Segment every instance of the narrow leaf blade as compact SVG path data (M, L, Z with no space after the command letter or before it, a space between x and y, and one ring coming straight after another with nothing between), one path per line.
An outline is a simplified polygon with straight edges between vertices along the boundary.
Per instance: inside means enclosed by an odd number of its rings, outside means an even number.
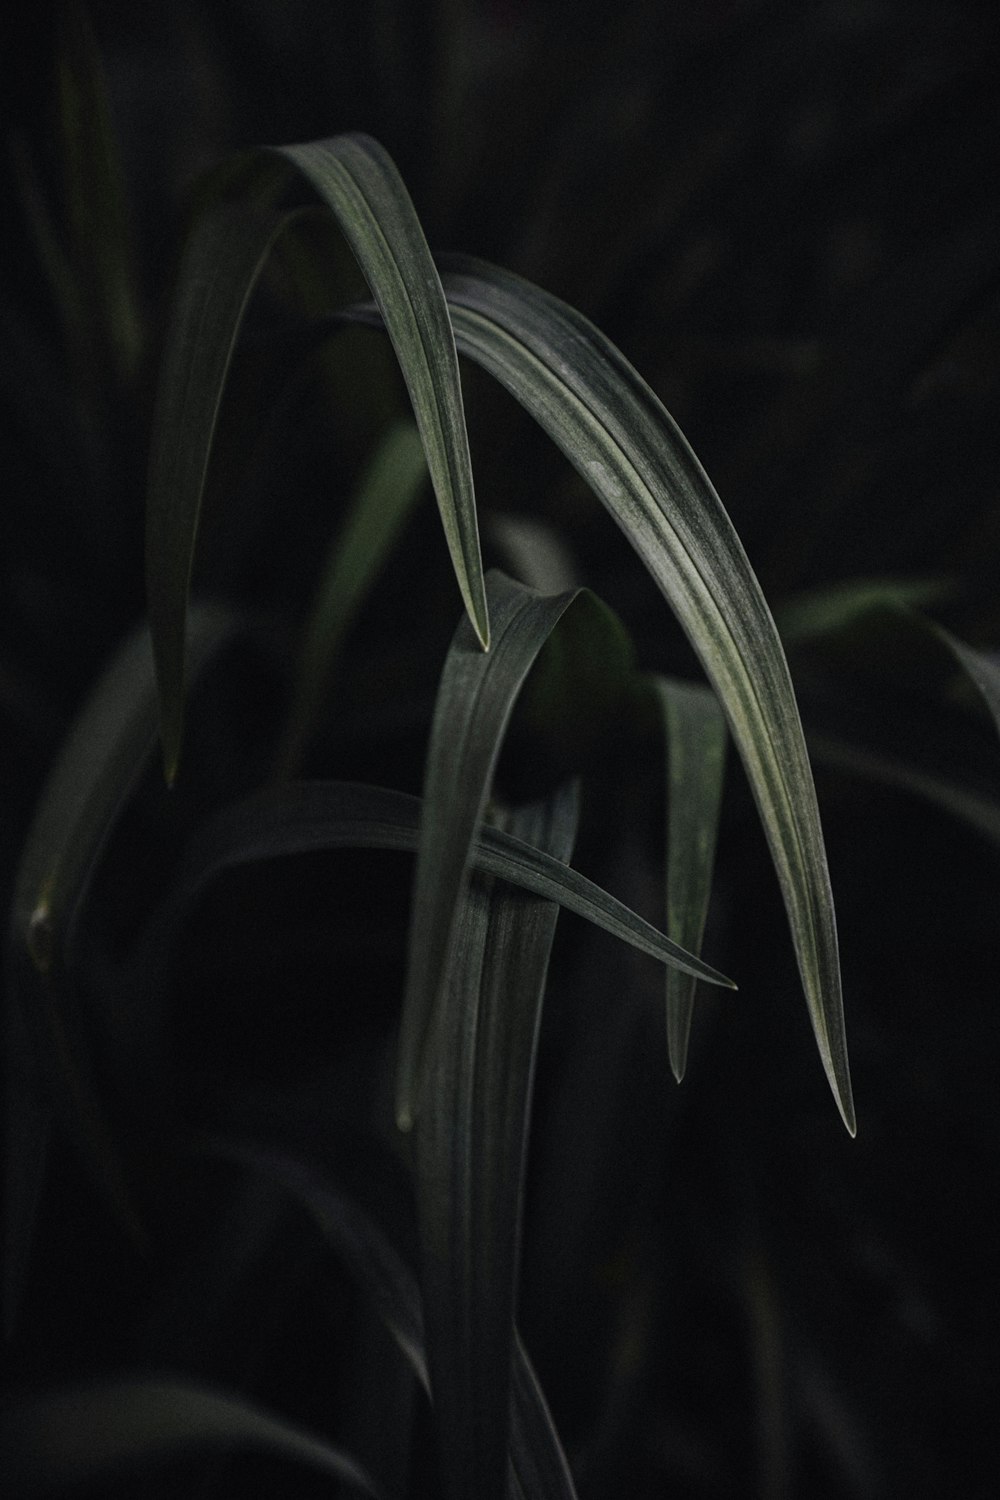
M725 766L726 724L713 692L704 686L661 677L652 680L664 718L667 741L667 931L676 941L697 954L700 949L709 902ZM668 1047L672 1069L678 1082L684 1077L694 1000L695 977L669 968L666 977L666 1004Z
M74 1135L121 1220L133 1234L137 1233L115 1148L94 1089L84 1042L70 1014L65 982L66 957L73 943L75 924L95 868L134 785L155 749L157 730L157 698L150 638L142 629L126 640L86 700L47 779L27 838L15 884L9 951L7 1056L8 1108L17 1118L6 1144L7 1207L3 1253L5 1320L9 1329L15 1315L32 1242L54 1100L75 1120ZM191 613L190 648L194 673L198 673L236 636L238 617L226 610L203 605Z
M245 310L274 243L294 216L265 203L218 202L199 218L185 247L163 354L152 427L146 513L146 586L160 700L165 775L171 784L176 777L181 749L185 684L186 622L196 539L214 435L226 380Z
M137 968L147 975L161 966L149 956L150 946L169 946L179 922L209 883L227 870L258 861L338 848L365 848L417 852L421 817L421 799L396 790L335 781L304 781L270 788L219 813L194 841L171 897L143 939ZM558 904L659 961L688 969L703 981L734 989L732 981L684 950L632 910L567 865L499 828L484 825L480 829L471 855L474 868Z
M305 177L336 217L372 292L398 358L424 448L458 584L471 622L482 648L489 647L490 629L480 550L472 474L454 335L438 273L408 192L386 150L367 135L351 134L311 143L280 148L277 152Z
M220 1393L185 1380L142 1376L129 1379L96 1381L7 1406L0 1417L0 1452L4 1457L4 1474L19 1494L26 1497L73 1485L89 1484L166 1460L211 1451L242 1449L268 1451L318 1470L364 1494L379 1495L372 1481L350 1458L332 1445L238 1396Z
M659 401L615 347L579 314L529 283L481 262L449 260L444 282L460 350L489 370L533 415L560 446L621 527L671 605L701 661L725 711L759 809L786 906L803 987L824 1070L849 1133L856 1131L847 1052L834 907L812 774L784 652L761 590L730 520L700 464Z
M421 1232L427 1342L436 1415L450 1494L496 1500L503 1494L520 1243L522 1196L537 1037L546 976L558 909L554 904L474 877L463 899L453 960L434 1034L426 1097L415 1131L418 1210ZM506 818L508 828L565 861L571 853L577 818L576 794L568 787L541 806L522 809Z

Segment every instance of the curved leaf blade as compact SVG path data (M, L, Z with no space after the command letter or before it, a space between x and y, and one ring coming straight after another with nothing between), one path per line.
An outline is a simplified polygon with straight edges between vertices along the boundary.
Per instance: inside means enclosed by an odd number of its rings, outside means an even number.
M18 1494L26 1497L98 1481L157 1462L203 1452L238 1448L267 1451L309 1466L376 1498L380 1492L360 1467L334 1446L240 1397L217 1392L184 1379L141 1377L93 1382L10 1405L0 1416L0 1444L6 1479L14 1482Z
M667 930L675 940L696 954L700 949L709 902L725 767L726 723L713 692L701 685L660 677L651 681L664 717L667 742ZM671 969L666 974L666 1004L668 1051L675 1078L680 1082L685 1074L696 981L693 976Z
M611 342L578 313L529 283L482 262L451 258L443 279L459 348L495 376L557 442L621 527L672 607L700 659L724 709L754 793L785 902L802 983L822 1063L844 1122L852 1136L856 1128L847 1052L834 906L812 774L784 652L765 600L730 519L702 467L660 402Z
M219 202L197 220L182 258L162 360L152 426L146 512L146 573L147 601L160 697L164 768L168 784L176 779L181 747L186 673L186 624L196 539L214 435L226 380L245 310L275 241L295 216L265 203Z
M421 818L421 799L396 790L332 781L306 781L273 787L218 814L193 844L171 898L146 934L137 968L147 975L162 967L149 954L150 946L169 946L178 922L208 884L227 870L253 862L339 848L365 848L416 852ZM483 824L471 854L475 869L558 904L659 961L688 968L703 981L734 989L733 982L681 948L636 913L569 866L502 830Z
M411 200L390 156L378 142L363 134L351 134L311 143L274 149L309 182L333 213L354 254L381 313L411 399L458 584L471 624L483 649L489 648L490 628L480 549L472 473L454 334L439 275Z

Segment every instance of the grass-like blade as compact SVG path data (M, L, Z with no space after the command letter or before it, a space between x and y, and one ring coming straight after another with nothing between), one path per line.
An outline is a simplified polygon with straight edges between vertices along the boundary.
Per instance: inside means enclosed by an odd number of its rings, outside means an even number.
M197 218L183 253L163 354L152 426L146 512L146 588L159 691L165 775L170 783L176 778L181 748L186 676L186 622L196 539L214 435L228 372L245 310L274 243L294 216L265 202L218 201Z
M415 1128L416 1189L421 1236L427 1346L447 1494L501 1500L507 1447L523 1183L538 1026L558 906L474 876L462 902L452 964L435 1027L425 1098ZM577 824L577 798L567 787L539 806L522 809L504 819L508 829L563 861L570 859Z
M714 693L705 686L657 676L651 681L664 717L667 745L667 930L674 939L693 952L699 953L709 901L725 767L726 725ZM671 968L666 974L666 1012L669 1059L678 1083L685 1073L696 980Z
M830 586L792 597L783 603L775 616L781 637L786 646L798 645L847 629L872 612L880 609L917 610L940 601L949 592L946 583L940 578L849 578Z
M503 739L517 697L537 656L580 591L548 596L538 594L491 570L486 583L494 622L494 644L489 654L480 653L467 621L461 621L445 662L436 701L424 782L424 803L411 917L408 971L401 1026L397 1094L397 1121L403 1130L411 1128L421 1092L426 1046L451 957L456 916Z
M294 774L319 712L340 645L422 489L427 475L426 459L418 431L410 420L400 420L386 432L363 475L346 520L331 550L307 627L285 741L280 757L283 774Z
M93 337L107 340L115 372L122 383L135 372L143 336L127 218L124 179L102 62L85 6L74 3L62 8L57 72L61 140L64 157L69 263L84 285Z
M408 192L387 152L378 142L363 134L351 134L279 149L279 154L305 177L333 213L356 258L374 298L398 358L424 448L456 576L469 617L482 648L489 647L490 629L481 558L472 474L454 335L438 273Z
M396 790L336 781L304 781L274 786L220 812L194 841L171 895L144 938L139 970L144 974L159 972L164 965L149 954L153 945L161 952L169 947L178 924L209 883L227 871L253 862L339 848L366 848L417 852L421 817L421 799ZM732 988L732 981L684 950L631 909L564 863L505 831L486 824L480 828L471 854L475 869L556 903L661 962L689 969L700 980Z
M0 1416L0 1450L5 1478L19 1497L30 1497L141 1473L150 1465L215 1451L247 1450L269 1452L311 1467L363 1494L379 1497L380 1492L366 1473L344 1453L320 1438L235 1395L222 1393L181 1378L141 1377L94 1381L68 1389L9 1404Z
M72 1013L66 978L76 921L99 858L134 785L155 749L158 723L157 696L150 639L143 628L122 646L82 707L42 792L16 877L9 948L7 1069L9 1117L5 1165L4 1315L8 1329L13 1322L32 1238L54 1101L75 1119L74 1135L123 1222L135 1232L116 1152L91 1081L86 1048ZM195 675L233 638L239 625L231 612L203 605L190 614L190 649Z
M731 521L701 465L658 399L614 346L580 314L529 283L487 264L462 258L449 261L443 278L459 349L492 373L533 415L560 446L624 532L670 604L702 662L727 717L759 809L786 907L806 999L824 1069L848 1131L856 1131L847 1052L834 907L813 779L785 655L766 602Z
M430 1396L431 1389L425 1353L423 1308L418 1278L371 1216L329 1174L285 1151L247 1141L216 1137L198 1143L198 1149L271 1179L311 1216L327 1243L363 1291L395 1340L424 1391ZM514 1331L508 1493L515 1500L576 1500L572 1478L541 1388L519 1335Z

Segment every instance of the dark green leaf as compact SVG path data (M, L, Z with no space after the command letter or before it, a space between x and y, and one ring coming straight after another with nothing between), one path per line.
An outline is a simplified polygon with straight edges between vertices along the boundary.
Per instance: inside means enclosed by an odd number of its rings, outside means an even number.
M503 738L518 694L540 650L577 594L539 595L492 571L486 583L495 624L494 645L487 655L479 652L466 621L461 622L447 657L438 692L425 775L424 802L411 919L409 961L401 1027L396 1119L403 1130L411 1127L422 1089L426 1045L452 954L455 921Z
M208 883L228 869L257 861L337 848L367 848L416 852L419 843L421 800L402 792L352 783L309 781L273 787L218 814L193 844L172 896L147 934L137 968L144 976L163 969L162 959L149 956L153 948L160 954L171 944L180 920ZM732 982L679 947L633 911L568 866L502 830L485 825L480 828L472 855L475 868L562 906L662 962L688 967L704 981L732 987Z
M279 154L296 167L332 211L348 241L376 301L395 351L411 398L458 583L471 622L482 647L489 647L490 631L480 552L472 475L454 336L438 273L405 186L385 149L366 135L354 134L280 149Z
M157 697L149 635L142 629L124 644L86 701L45 784L21 857L11 917L7 1043L8 1107L12 1123L7 1137L4 1266L5 1320L11 1326L31 1246L53 1104L73 1120L73 1134L122 1221L133 1234L138 1233L115 1148L94 1089L87 1046L72 1005L66 976L75 927L94 869L134 785L156 747ZM190 642L193 669L198 674L234 636L238 621L229 611L202 606L191 613Z
M176 777L181 746L185 685L186 620L196 539L212 444L226 379L245 309L276 238L295 216L266 204L218 202L198 219L184 252L162 360L151 439L146 528L146 576L148 605L161 707L164 765L168 783Z
M421 1235L426 1332L436 1416L449 1494L499 1500L503 1493L520 1243L522 1197L538 1026L558 908L554 904L475 876L465 893L459 915L453 960L435 1027L426 1096L415 1130L416 1187ZM567 789L539 807L523 809L503 820L509 830L565 861L571 856L577 818L576 796Z
M672 938L693 952L699 953L709 901L725 765L726 725L714 694L705 686L660 677L652 680L663 712L667 741L667 929ZM679 1083L685 1074L696 979L669 969L666 978L666 1001L668 1048L673 1072Z
M531 285L494 267L464 259L451 261L444 282L459 348L496 376L554 438L621 527L675 611L714 686L743 759L767 835L786 906L806 999L824 1068L848 1130L856 1130L846 1045L834 907L812 775L784 653L763 595L728 516L700 464L660 402L614 346L578 313Z
M140 1473L150 1465L209 1451L247 1449L274 1453L316 1469L362 1493L375 1496L380 1493L368 1476L348 1457L322 1439L237 1396L218 1393L181 1378L140 1377L97 1381L9 1405L0 1416L0 1446L5 1478L20 1498L108 1480L122 1473Z
M219 1138L201 1142L200 1149L271 1178L311 1215L331 1247L370 1300L426 1392L431 1393L424 1347L423 1314L418 1280L372 1218L326 1174L286 1153L248 1142ZM572 1479L538 1380L520 1338L514 1330L509 1492L513 1500L576 1500Z

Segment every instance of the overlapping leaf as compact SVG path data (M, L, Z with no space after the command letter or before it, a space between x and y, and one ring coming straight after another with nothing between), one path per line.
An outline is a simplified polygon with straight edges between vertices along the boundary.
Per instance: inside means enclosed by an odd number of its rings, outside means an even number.
M421 818L421 800L399 791L354 783L305 781L276 786L222 811L195 840L171 896L144 939L137 969L146 976L162 971L164 956L184 915L208 884L226 870L257 861L338 848L367 848L416 852ZM729 986L732 982L684 950L632 910L561 861L497 827L481 826L471 856L476 869L562 906L661 962L687 967L706 982Z
M397 1091L397 1120L403 1130L411 1128L422 1087L427 1043L452 956L457 914L504 735L518 695L539 652L579 592L547 596L536 594L494 571L487 576L487 589L494 622L494 643L488 655L480 652L465 619L456 632L440 680L425 773L424 802L411 918L407 985L402 1016Z
M470 883L461 906L453 960L435 1027L425 1102L418 1115L415 1133L416 1190L421 1233L427 1346L448 1491L457 1500L469 1494L495 1500L503 1496L521 1223L521 1203L538 1026L558 908L553 904L477 877ZM539 806L522 809L504 819L510 830L566 862L572 853L577 817L576 794L568 787Z
M495 375L554 438L621 527L671 605L702 662L723 707L757 801L786 905L802 982L822 1062L845 1123L853 1134L855 1123L846 1044L834 908L812 775L784 653L763 595L730 520L703 469L659 401L615 347L579 314L525 281L481 262L450 259L443 279L460 350Z
M406 188L385 149L369 136L355 134L280 149L279 154L295 166L333 212L371 289L396 353L409 392L463 600L481 646L489 645L490 630L482 571L472 476L454 337L438 274Z

